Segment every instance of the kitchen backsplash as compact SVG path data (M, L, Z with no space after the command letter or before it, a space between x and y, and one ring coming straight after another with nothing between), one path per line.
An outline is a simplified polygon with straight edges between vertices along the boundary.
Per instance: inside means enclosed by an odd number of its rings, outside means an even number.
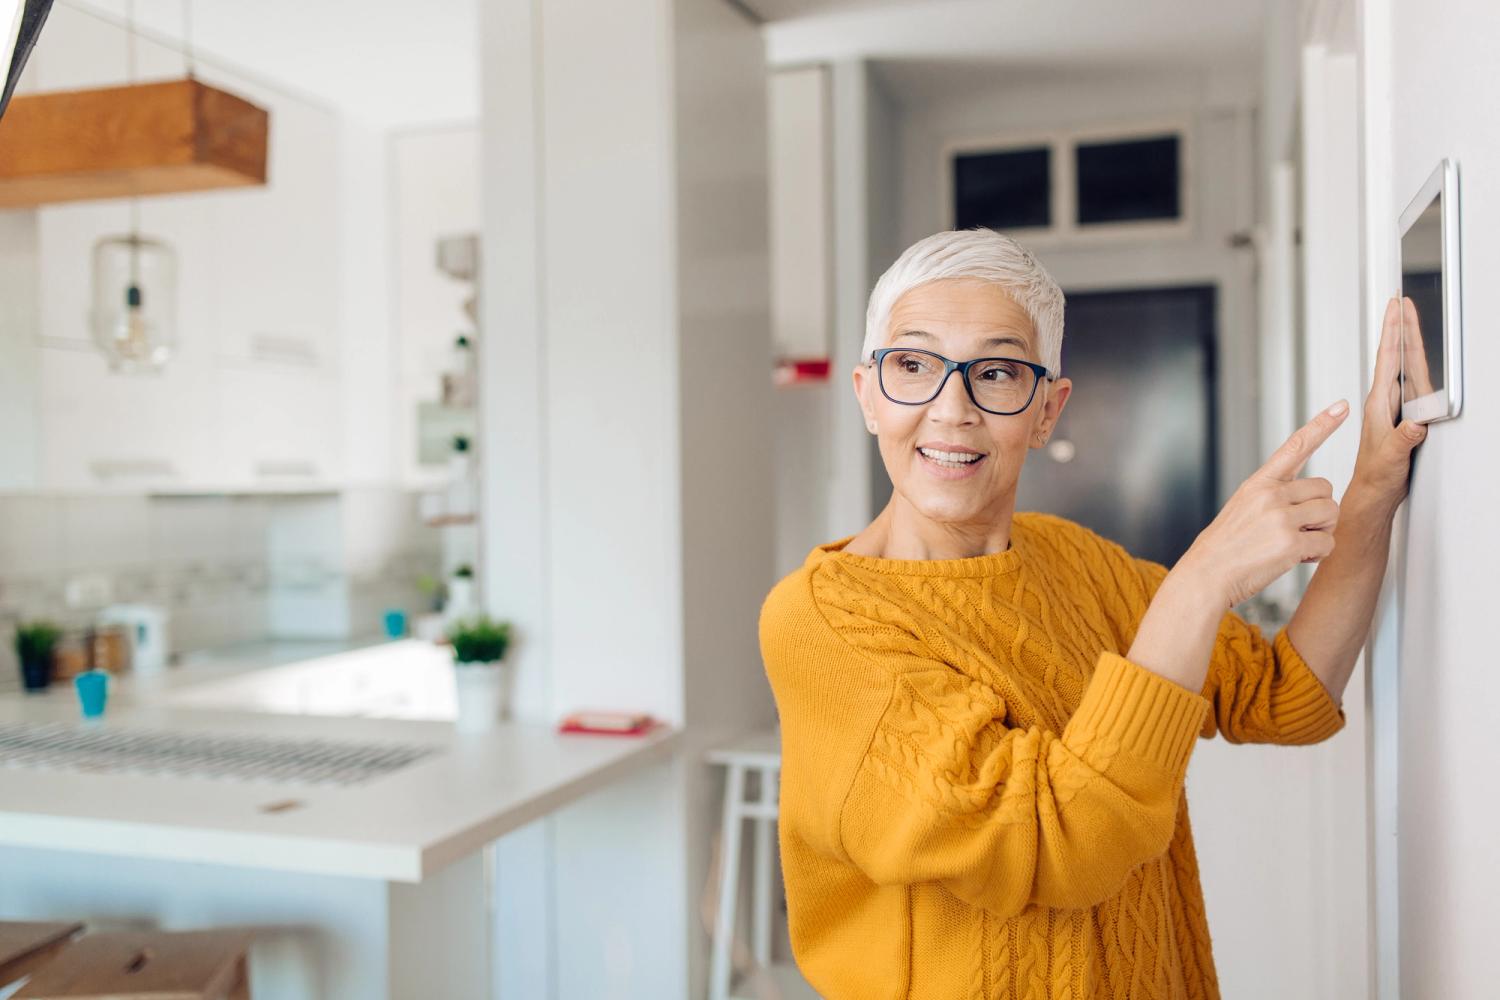
M375 633L384 607L423 608L417 578L440 572L440 533L420 523L415 493L373 488L314 495L108 496L0 495L0 688L13 685L16 672L11 639L16 621L45 617L67 626L86 625L104 603L140 603L166 608L171 652L184 652L270 638L340 638Z

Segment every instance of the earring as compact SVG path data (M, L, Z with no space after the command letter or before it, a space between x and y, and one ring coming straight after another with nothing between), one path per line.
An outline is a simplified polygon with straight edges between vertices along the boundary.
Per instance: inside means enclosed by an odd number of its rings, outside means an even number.
M867 428L870 433L875 433L877 429L875 422L871 420L872 421L867 421Z

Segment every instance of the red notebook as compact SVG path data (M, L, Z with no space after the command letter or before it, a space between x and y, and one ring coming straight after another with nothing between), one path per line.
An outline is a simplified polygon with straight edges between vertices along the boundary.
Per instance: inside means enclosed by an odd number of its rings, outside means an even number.
M603 711L579 711L565 716L558 726L559 732L590 733L617 735L638 735L654 728L659 723L647 713L638 713Z

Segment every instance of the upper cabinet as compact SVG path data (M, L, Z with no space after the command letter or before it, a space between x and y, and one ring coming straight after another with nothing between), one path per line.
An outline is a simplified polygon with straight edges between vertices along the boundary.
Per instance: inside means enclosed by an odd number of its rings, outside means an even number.
M335 112L266 85L199 64L196 75L269 110L271 125L267 186L139 198L138 232L169 245L177 261L176 352L159 374L113 373L93 343L90 325L93 250L98 239L131 231L130 199L83 201L35 209L37 428L34 486L47 491L202 491L327 489L343 480L343 295L356 283L379 292L388 273L380 253L358 283L344 269L343 214L387 210L378 189L364 206L351 204L341 186L342 120ZM28 86L49 90L124 82L122 28L68 8L56 9L33 58ZM139 77L157 79L182 74L181 55L143 39L138 42ZM389 337L375 337L372 349L390 353Z
M270 127L266 186L140 198L134 212L140 235L169 245L176 261L175 352L160 373L113 373L92 339L93 251L99 239L131 233L132 201L121 198L75 202L4 212L0 314L0 358L15 381L0 411L26 443L0 448L0 488L60 492L210 492L331 490L350 485L440 486L447 478L450 440L473 426L473 408L443 407L444 376L455 364L454 340L476 334L469 308L476 286L439 267L438 243L479 229L478 131L473 124L387 131L259 80L200 62L195 75L268 110ZM29 92L126 83L124 29L73 7L56 8L22 82ZM138 80L181 77L182 54L141 37L138 43Z

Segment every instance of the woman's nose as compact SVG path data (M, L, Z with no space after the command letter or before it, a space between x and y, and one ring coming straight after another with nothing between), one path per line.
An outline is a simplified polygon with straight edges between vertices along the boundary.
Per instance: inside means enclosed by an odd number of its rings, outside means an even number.
M952 371L937 395L929 404L929 415L946 422L960 425L976 422L980 419L980 412L969 397L961 371Z

